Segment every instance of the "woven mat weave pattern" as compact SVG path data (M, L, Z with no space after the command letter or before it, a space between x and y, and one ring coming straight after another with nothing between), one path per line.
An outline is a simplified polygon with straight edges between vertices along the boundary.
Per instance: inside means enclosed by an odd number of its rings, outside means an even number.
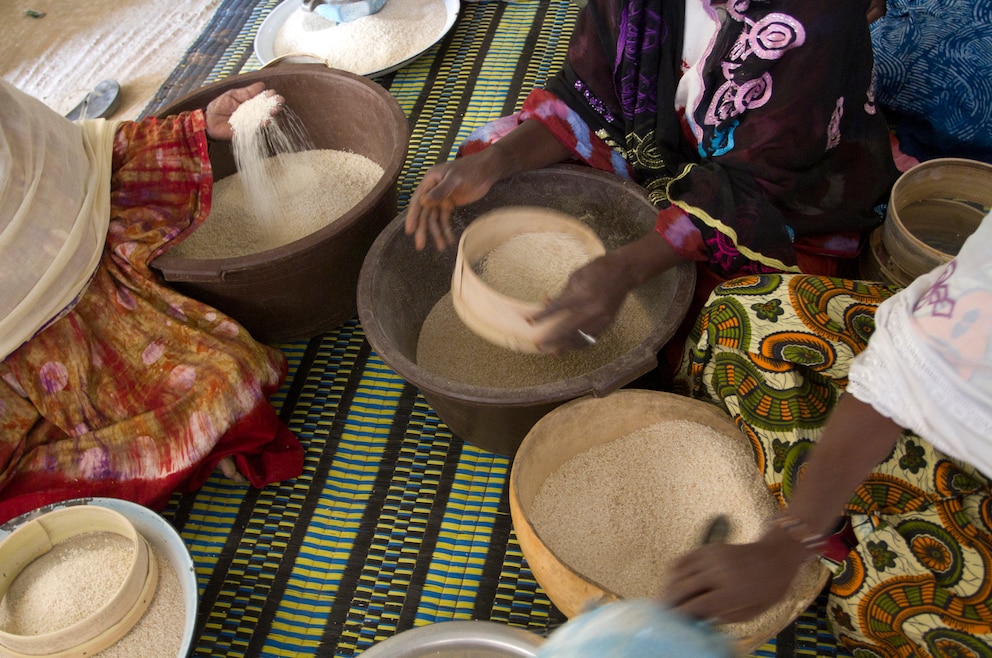
M432 622L459 619L488 619L545 634L565 620L533 578L513 533L506 496L510 460L467 445L450 432L416 390L391 371L370 348L356 318L341 328L306 342L281 345L290 362L290 378L275 399L283 417L307 448L304 474L292 481L257 491L214 476L198 493L175 496L163 514L179 528L196 564L201 596L194 656L352 656L402 630ZM572 1L509 2L463 2L457 23L444 39L411 65L377 80L395 96L411 123L410 151L397 186L401 209L428 166L448 159L472 129L518 108L526 94L561 67L577 9ZM260 67L252 52L252 38L275 0L226 0L204 33L146 110L147 115L203 84ZM752 655L756 656L845 656L827 630L822 597L795 623Z

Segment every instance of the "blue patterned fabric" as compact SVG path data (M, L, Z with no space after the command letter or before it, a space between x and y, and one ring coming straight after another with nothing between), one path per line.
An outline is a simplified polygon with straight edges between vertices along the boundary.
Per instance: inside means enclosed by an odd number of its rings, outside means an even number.
M902 150L922 160L938 157L964 157L992 163L992 0L888 0L886 15L870 25L876 60L877 100L894 122Z

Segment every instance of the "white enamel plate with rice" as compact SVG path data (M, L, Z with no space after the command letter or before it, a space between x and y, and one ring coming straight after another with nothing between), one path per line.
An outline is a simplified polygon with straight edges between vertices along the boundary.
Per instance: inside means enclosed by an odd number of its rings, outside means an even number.
M265 66L283 61L298 63L324 63L329 67L371 77L381 76L405 67L423 55L449 32L458 16L460 0L428 0L437 4L437 13L419 27L419 20L411 19L415 7L432 7L426 0L388 0L378 13L347 23L335 24L302 9L302 0L286 0L274 8L263 21L254 39L254 49L257 59Z

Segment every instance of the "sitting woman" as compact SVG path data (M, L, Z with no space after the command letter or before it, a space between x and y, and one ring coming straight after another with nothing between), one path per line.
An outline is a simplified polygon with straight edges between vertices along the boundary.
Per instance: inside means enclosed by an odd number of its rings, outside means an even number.
M833 571L827 611L836 636L855 656L992 656L992 218L989 214L954 259L899 291L879 284L814 276L768 275L741 277L718 288L700 317L687 350L683 380L693 395L715 401L730 413L753 448L760 471L785 509L764 535L753 544L705 546L678 562L667 590L668 601L692 617L730 621L748 620L782 597L802 562L820 557Z
M460 158L431 168L411 198L405 226L419 250L431 240L439 250L454 244L450 221L453 209L481 198L500 178L571 159L633 179L644 187L659 211L654 231L595 260L573 274L567 289L535 318L559 318L541 346L549 353L585 346L583 334L595 336L608 326L626 295L644 281L686 260L701 262L697 311L715 284L737 274L786 271L833 275L847 273L867 231L881 223L873 207L885 198L897 174L885 120L875 109L872 93L873 58L867 21L869 0L839 3L822 0L590 0L578 16L565 67L545 88L530 93L520 113L481 128L462 146Z
M198 488L216 467L257 487L301 473L302 449L267 399L286 379L287 365L282 352L254 341L232 318L163 286L148 266L154 258L196 230L210 211L212 176L206 140L231 138L228 119L240 103L263 91L261 84L229 92L214 100L206 109L157 120L118 123L101 120L70 122L35 99L0 80L0 336L0 523L41 505L81 496L113 496L160 509L174 490Z

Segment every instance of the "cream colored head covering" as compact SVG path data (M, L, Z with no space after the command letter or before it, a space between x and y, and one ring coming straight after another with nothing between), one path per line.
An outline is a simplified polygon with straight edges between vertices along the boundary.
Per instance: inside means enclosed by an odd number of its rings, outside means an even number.
M72 122L0 79L0 360L7 356L71 306L81 295L99 263L109 225L111 160L117 123L100 120Z

